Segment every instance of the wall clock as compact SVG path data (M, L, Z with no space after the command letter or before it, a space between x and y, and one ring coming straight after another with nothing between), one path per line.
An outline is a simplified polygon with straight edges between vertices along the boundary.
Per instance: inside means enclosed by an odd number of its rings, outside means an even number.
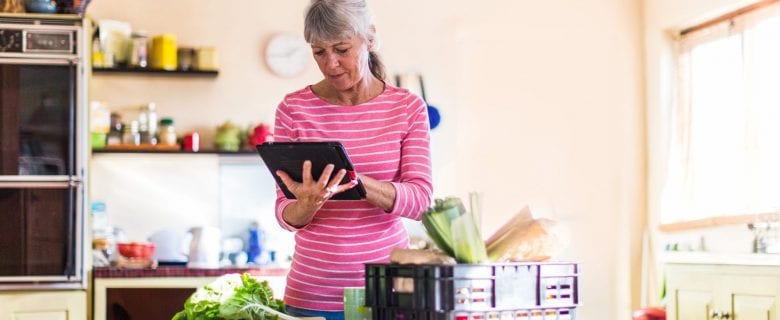
M275 74L282 77L292 77L301 74L306 68L310 62L311 52L311 48L307 42L301 37L288 33L282 33L272 36L266 46L264 56L265 61L270 70Z

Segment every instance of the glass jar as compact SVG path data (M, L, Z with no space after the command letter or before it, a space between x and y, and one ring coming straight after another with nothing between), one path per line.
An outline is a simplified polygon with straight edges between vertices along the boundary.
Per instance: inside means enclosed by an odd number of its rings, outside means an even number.
M123 125L120 123L118 127L116 129L112 128L110 132L108 133L106 141L106 145L119 145L123 143Z
M186 71L192 69L193 67L195 51L194 48L182 47L177 50L177 57L178 69Z
M141 68L146 68L148 65L148 34L142 31L137 31L132 33L131 37L129 57L128 64L130 67Z
M93 68L100 68L104 67L104 51L101 44L99 37L95 37L92 42L91 59Z
M141 141L139 130L139 125L138 121L133 120L130 124L124 127L124 132L122 140L122 143L126 145L140 145Z
M174 123L172 118L165 117L160 121L159 138L159 144L169 146L173 146L177 145L177 138L175 130L173 123Z
M121 122L121 115L113 111L110 115L110 130L107 137L106 145L118 145L122 144L123 136L123 132L124 126Z
M141 144L147 144L156 145L158 141L157 140L158 123L156 109L156 104L152 102L142 107L141 107L138 118L139 126L139 131L141 138Z

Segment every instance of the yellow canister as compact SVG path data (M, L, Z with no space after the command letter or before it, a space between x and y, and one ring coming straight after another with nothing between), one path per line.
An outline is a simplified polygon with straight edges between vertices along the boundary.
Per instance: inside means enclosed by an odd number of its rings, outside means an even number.
M171 34L163 34L153 37L152 42L151 66L153 69L174 70L177 68L177 44L175 35Z

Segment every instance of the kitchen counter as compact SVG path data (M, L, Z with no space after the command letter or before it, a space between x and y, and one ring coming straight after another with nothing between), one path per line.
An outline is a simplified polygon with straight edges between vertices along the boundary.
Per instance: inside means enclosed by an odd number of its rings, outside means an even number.
M135 269L108 267L94 267L93 271L94 309L93 320L121 319L128 318L155 319L162 318L158 316L150 317L139 316L149 310L166 314L166 318L183 308L183 304L187 297L197 288L210 283L220 276L231 273L248 273L259 281L267 282L273 291L274 298L283 298L286 284L286 275L290 269L279 267L270 267L228 268L211 269L189 268L182 266L158 266L157 268ZM135 314L139 317L130 317Z
M780 266L780 254L765 254L743 253L722 253L700 252L663 252L660 259L665 263L676 264L696 264L719 265L738 265L761 266Z
M189 268L182 266L160 266L154 269L150 268L133 269L109 267L95 267L93 273L94 278L148 278L152 277L157 278L182 277L218 277L225 274L234 273L248 273L253 276L258 277L283 277L287 275L288 269L280 267L247 267L243 268L233 267L215 269Z

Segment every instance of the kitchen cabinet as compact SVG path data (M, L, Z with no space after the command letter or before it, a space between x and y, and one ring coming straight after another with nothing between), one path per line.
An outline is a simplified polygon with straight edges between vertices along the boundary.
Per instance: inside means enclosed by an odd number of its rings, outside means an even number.
M214 281L218 277L152 277L130 278L94 278L94 307L93 320L157 319L169 319L177 312L183 309L183 304L187 297L199 287ZM268 281L277 298L281 298L284 291L285 281L285 274L270 276L254 276L260 281Z
M713 264L681 263L667 263L665 268L667 283L668 318L674 320L696 320L715 319L756 320L760 319L779 320L780 302L780 265Z
M82 320L87 319L87 296L86 291L78 290L73 291L61 291L15 292L17 291L4 292L0 294L0 320Z

